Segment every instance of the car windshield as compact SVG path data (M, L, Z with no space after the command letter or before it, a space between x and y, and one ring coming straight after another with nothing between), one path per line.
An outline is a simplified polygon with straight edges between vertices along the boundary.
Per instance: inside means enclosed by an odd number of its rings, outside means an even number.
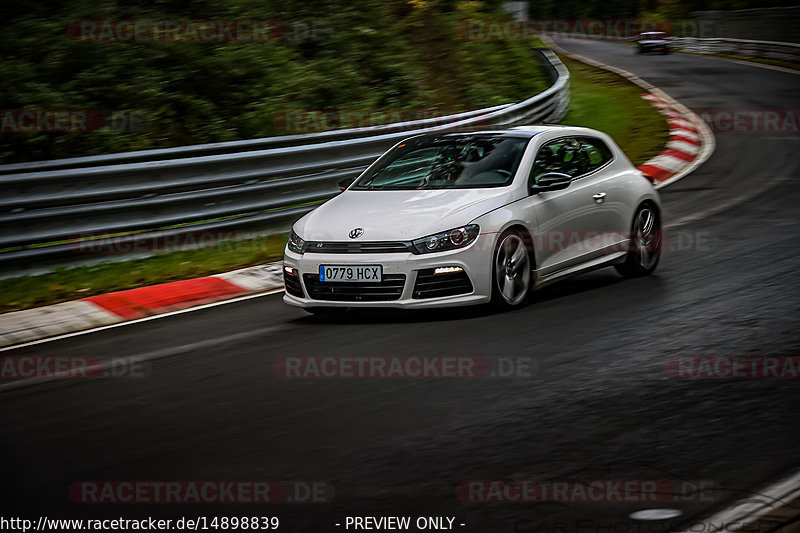
M656 40L663 39L665 35L664 33L660 32L653 32L651 33L643 33L640 37L644 40Z
M464 136L422 137L399 145L383 157L378 164L356 182L350 190L460 189L500 187L510 185L518 167L529 138L515 137L499 134L483 134Z

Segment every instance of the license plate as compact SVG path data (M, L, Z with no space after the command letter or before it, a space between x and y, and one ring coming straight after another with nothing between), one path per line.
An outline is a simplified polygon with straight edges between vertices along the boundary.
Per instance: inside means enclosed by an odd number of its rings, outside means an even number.
M382 266L378 265L364 266L330 265L320 265L319 270L319 282L372 282L379 283L382 279Z

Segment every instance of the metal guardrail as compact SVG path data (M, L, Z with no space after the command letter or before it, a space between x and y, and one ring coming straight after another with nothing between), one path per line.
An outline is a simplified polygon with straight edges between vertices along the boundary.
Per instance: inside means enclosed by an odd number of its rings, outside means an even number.
M718 38L670 37L670 43L674 49L690 52L706 54L722 53L756 58L773 59L800 63L800 44L784 42Z
M536 50L553 81L548 89L523 101L439 118L364 128L145 151L0 166L0 274L7 276L51 266L70 266L103 259L128 259L121 243L126 239L139 243L158 242L196 232L223 231L268 225L288 229L289 224L338 192L338 181L356 176L387 149L402 139L418 134L561 121L568 107L569 73L551 50ZM90 251L114 245L116 253L97 256Z

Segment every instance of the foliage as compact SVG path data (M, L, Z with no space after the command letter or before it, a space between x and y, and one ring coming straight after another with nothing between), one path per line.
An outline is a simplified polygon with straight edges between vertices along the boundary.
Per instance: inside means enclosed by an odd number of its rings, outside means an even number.
M275 123L284 110L463 110L520 100L545 88L545 77L526 42L471 43L458 37L458 22L466 16L500 17L499 2L467 2L461 11L455 1L368 0L356 3L345 0L322 0L317 2L265 0L138 0L123 2L112 0L68 0L57 2L10 5L5 14L5 29L0 45L0 99L3 109L58 110L98 110L144 118L141 130L102 128L91 133L0 133L0 161L16 162L262 137L284 133ZM277 42L235 43L144 42L132 43L79 42L68 37L67 27L76 20L278 20L287 31Z

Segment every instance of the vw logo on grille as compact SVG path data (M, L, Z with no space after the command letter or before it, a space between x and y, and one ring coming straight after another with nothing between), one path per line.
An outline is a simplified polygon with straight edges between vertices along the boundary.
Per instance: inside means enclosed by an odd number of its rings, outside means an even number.
M351 239L355 239L361 236L364 232L363 228L355 228L349 232L349 236Z

